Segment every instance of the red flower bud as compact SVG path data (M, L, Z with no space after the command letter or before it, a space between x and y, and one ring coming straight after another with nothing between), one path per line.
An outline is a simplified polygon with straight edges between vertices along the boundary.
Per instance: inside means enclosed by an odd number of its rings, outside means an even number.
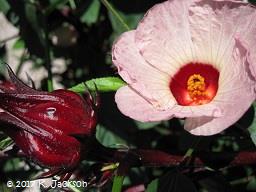
M82 143L77 138L85 138L94 135L96 123L96 117L94 109L94 103L89 93L85 99L84 99L77 94L67 90L57 90L50 93L36 90L29 87L19 80L12 71L9 66L7 66L9 74L11 80L11 84L0 84L0 106L1 110L0 115L0 121L6 125L3 131L14 140L15 144L23 151L25 155L33 160L38 164L52 168L71 169L75 167L81 158Z
M15 90L15 85L12 83L8 81L0 81L0 91L3 92L10 90Z

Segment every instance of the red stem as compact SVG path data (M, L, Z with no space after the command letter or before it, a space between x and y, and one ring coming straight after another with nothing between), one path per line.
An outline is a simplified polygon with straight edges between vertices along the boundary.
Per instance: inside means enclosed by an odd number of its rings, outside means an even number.
M230 166L248 165L255 164L256 162L256 152L242 151L237 154L233 160L229 165Z
M125 158L125 161L130 161L131 166L143 166L156 167L177 166L182 163L184 163L184 156L177 155L173 155L157 150L152 150L130 149L124 150L106 147L100 144L98 141L94 141L94 144L92 149L86 157L86 159L108 163L115 162L122 162ZM218 153L214 152L202 153L203 154L198 153L193 159L191 166L197 167L208 166L203 162L208 162L212 164L220 164L224 162L228 162L224 167L230 167L244 165L250 165L256 163L256 152L244 151L242 152L232 152L228 153L226 152Z
M157 150L128 149L124 150L106 147L101 144L96 140L92 140L91 145L91 150L83 151L87 154L82 156L87 160L92 160L97 162L110 163L118 162L129 161L130 166L164 167L177 166L184 162L184 156L177 155L173 155ZM220 163L228 162L221 167L224 168L232 167L236 166L251 165L256 163L256 152L247 151L237 152L238 153L232 152L229 153L225 152L219 153L213 152L203 153L201 154L197 153L190 165L193 167L200 167L207 166L205 162L212 163L210 164L216 165ZM13 155L5 153L2 151L0 151L0 160L4 160L13 156L21 156L21 154Z

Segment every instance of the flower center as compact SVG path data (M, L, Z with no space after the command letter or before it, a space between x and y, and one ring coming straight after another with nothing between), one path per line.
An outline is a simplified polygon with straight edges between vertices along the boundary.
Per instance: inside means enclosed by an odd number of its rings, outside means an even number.
M200 105L208 103L214 98L217 92L218 88L218 84L219 74L218 70L211 65L207 64L195 63L189 63L181 68L172 78L170 82L170 89L172 93L179 105L187 106Z

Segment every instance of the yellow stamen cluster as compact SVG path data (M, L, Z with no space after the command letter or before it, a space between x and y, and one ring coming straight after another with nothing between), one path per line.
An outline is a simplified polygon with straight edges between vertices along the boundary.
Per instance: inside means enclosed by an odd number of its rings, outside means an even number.
M197 100L203 96L206 96L206 91L205 93L206 87L205 81L204 77L203 77L199 74L194 74L190 76L187 82L187 89L190 96L193 100Z

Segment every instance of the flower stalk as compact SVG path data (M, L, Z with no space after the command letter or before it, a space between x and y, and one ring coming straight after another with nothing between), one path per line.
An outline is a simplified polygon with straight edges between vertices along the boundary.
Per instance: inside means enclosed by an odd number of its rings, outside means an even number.
M101 144L95 139L91 143L91 148L86 159L98 162L107 163L117 163L121 162L125 159L131 162L128 164L132 167L144 166L149 167L171 167L182 166L186 158L181 155L174 155L163 152L158 150L144 149L129 149L125 150L116 148L112 148L106 147ZM256 152L246 151L239 152L224 152L200 152L194 153L193 157L193 161L189 163L186 167L206 167L210 164L216 165L221 169L233 167L238 166L250 165L256 163ZM227 162L224 165L223 162Z

